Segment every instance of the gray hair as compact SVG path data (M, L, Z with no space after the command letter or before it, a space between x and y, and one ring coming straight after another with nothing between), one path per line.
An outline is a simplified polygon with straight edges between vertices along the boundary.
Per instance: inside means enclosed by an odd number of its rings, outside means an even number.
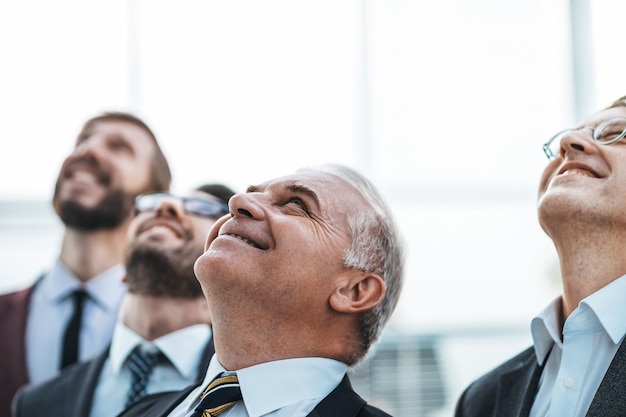
M352 215L347 219L352 241L343 256L345 266L354 268L379 275L384 281L386 285L386 293L381 303L371 311L362 313L358 324L360 348L352 357L351 365L353 365L365 356L372 344L376 342L394 310L397 304L402 288L404 268L404 250L403 243L390 210L373 184L356 170L336 164L326 164L318 167L303 169L299 171L316 171L333 175L345 181L355 188L366 200L374 210L362 210Z

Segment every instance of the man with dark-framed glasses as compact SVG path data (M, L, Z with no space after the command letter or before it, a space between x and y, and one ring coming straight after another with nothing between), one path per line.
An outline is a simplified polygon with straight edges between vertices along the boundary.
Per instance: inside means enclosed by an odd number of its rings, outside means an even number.
M214 350L209 309L193 270L195 261L202 253L208 231L218 218L229 212L227 202L235 192L220 184L205 184L187 196L180 197L164 193L142 194L135 199L135 218L130 224L125 253L127 293L124 297L110 347L104 353L89 361L68 367L61 375L49 381L19 390L15 398L13 416L20 417L44 415L51 417L112 417L148 394L181 389L202 379Z
M543 147L549 161L541 177L538 194L538 216L541 227L553 241L559 257L563 293L532 320L531 327L533 346L475 381L465 391L457 403L456 417L518 416L527 417L622 416L626 415L626 344L622 343L626 327L626 140L626 95L606 108L594 114L577 128L564 130L550 139Z

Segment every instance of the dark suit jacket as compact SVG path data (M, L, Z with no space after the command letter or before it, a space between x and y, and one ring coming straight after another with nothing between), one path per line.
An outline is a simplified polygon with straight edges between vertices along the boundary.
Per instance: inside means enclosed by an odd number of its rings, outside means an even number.
M12 398L19 388L29 382L28 378L25 352L25 337L27 317L30 301L34 286L23 290L0 295L0 417L10 417L10 410Z
M18 391L14 401L14 417L34 417L38 416L55 417L89 417L95 391L102 368L108 356L108 350L91 360L75 364L56 377L40 384L25 387ZM210 360L215 351L212 337L207 344L195 380L201 384Z
M310 412L307 417L391 417L390 415L375 407L368 405L352 388L347 376L345 376L341 383ZM163 393L145 397L133 406L121 413L118 417L165 417L181 403L198 385L196 385L179 392Z
M537 363L534 349L531 347L517 356L501 365L472 383L461 396L456 407L455 417L528 417L538 389L538 384L542 369ZM626 416L626 344L622 343L611 363L593 399L586 416L590 417L613 416Z

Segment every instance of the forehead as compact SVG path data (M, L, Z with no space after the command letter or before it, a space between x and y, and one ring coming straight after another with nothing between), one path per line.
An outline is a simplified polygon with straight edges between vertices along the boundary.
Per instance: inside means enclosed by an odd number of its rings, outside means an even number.
M94 121L85 126L78 137L77 144L88 136L96 134L116 136L123 138L131 142L144 143L148 142L151 148L155 145L152 136L142 127L129 121L113 119L103 119Z
M593 115L587 120L586 119L585 125L591 126L595 126L608 119L616 117L626 117L626 106L617 106L619 107L614 107L602 110L598 112Z
M337 207L360 207L367 203L359 191L346 181L336 176L324 172L310 171L297 173L271 180L253 188L257 191L282 192L292 192L296 193L309 194L311 198L316 199L321 208Z

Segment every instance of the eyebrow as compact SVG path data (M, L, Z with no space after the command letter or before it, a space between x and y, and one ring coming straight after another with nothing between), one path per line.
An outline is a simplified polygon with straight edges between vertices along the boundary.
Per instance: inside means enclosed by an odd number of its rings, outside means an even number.
M291 192L297 194L303 194L309 198L313 200L317 207L320 207L319 199L317 195L313 190L306 186L302 184L294 183L289 183L284 187ZM260 191L260 187L255 185L250 185L246 190L247 193L258 192Z
M313 190L306 186L301 184L295 183L289 183L285 188L293 193L302 194L313 200L318 207L320 206L318 196Z

